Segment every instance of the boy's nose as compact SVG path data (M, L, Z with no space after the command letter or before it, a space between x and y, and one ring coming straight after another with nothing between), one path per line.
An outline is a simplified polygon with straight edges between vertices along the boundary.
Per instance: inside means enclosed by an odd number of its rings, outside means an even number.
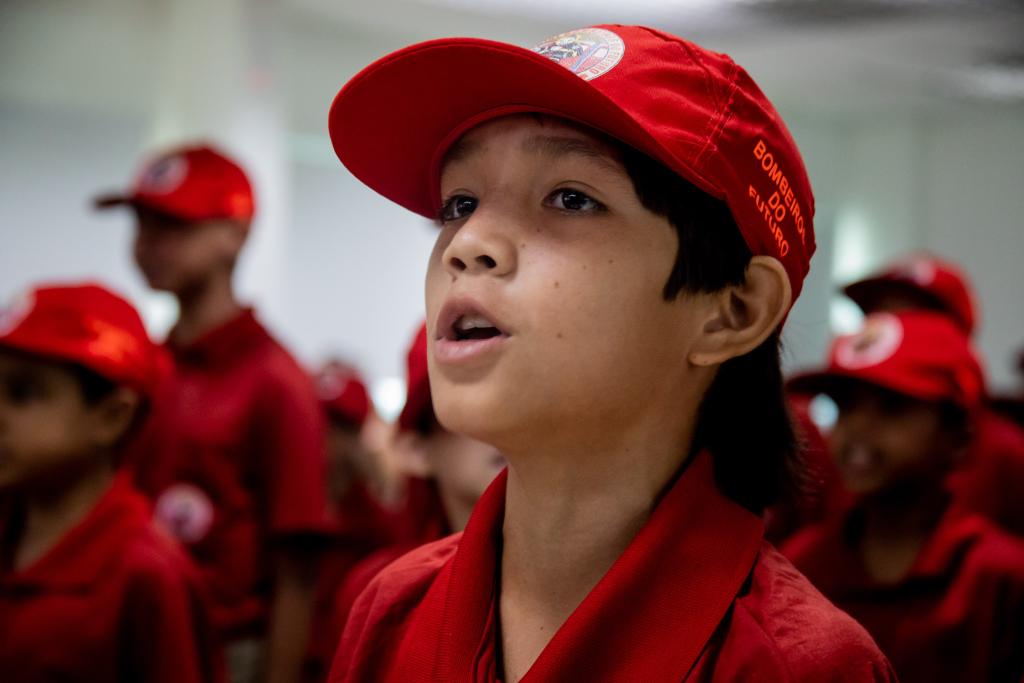
M443 260L446 270L454 276L461 274L486 274L500 277L510 273L516 268L516 254L513 242L499 230L492 226L484 219L477 220L475 215L459 229L445 250Z

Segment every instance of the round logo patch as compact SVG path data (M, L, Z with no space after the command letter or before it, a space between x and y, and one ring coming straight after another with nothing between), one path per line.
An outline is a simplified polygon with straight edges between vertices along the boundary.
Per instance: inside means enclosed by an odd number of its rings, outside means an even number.
M921 287L928 287L934 283L937 275L937 271L934 263L928 260L917 260L907 263L898 270L905 277Z
M624 41L616 34L610 30L597 28L585 28L560 34L544 41L533 48L535 52L556 62L584 80L591 80L606 73L617 65L624 55L625 49Z
M35 305L35 298L33 292L27 291L15 296L7 305L0 309L0 336L5 336L18 327L31 312Z
M159 159L147 167L143 172L138 184L139 190L154 194L167 194L177 189L184 182L188 169L188 161L184 156L176 155Z
M898 318L892 314L880 313L871 316L866 320L864 330L842 340L836 350L835 361L840 367L853 370L878 365L893 356L903 340L903 327Z
M214 509L209 497L199 487L186 483L178 483L165 490L158 498L155 505L155 516L158 522L175 537L184 543L196 543L206 537L213 523Z

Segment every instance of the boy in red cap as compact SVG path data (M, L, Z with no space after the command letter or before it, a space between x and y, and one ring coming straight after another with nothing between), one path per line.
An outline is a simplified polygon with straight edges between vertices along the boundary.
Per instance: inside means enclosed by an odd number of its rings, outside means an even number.
M868 316L863 332L836 340L826 370L793 379L793 386L830 393L839 406L839 418L830 436L832 451L844 484L858 499L842 516L797 534L783 547L787 555L832 601L855 617L873 635L903 681L1020 681L1024 671L1024 545L982 516L958 510L945 485L949 474L965 451L983 392L983 372L963 331L942 314L912 311L899 314L881 313Z
M665 33L642 27L607 25L561 34L532 49L463 37L417 44L377 61L352 79L334 100L329 121L335 150L351 172L382 195L441 224L426 280L428 362L433 405L441 426L499 448L510 464L481 497L463 533L417 549L375 577L353 607L332 672L332 681L471 681L892 680L887 661L860 626L831 605L764 540L761 513L785 484L795 441L784 403L778 355L779 329L803 283L814 247L812 193L799 154L778 114L746 73L731 60Z
M1024 505L1020 505L1020 491L1024 489L1024 431L1010 419L992 409L986 400L979 409L971 445L961 465L952 473L950 483L960 508L985 515L1012 533L1024 537ZM969 336L975 333L978 319L976 299L968 278L956 265L922 252L902 260L879 272L846 286L843 291L867 314L886 311L926 310L944 314Z
M158 530L151 521L149 505L116 470L123 443L144 414L158 378L158 350L151 344L139 316L129 303L97 285L40 286L0 314L0 670L6 683L36 683L40 681L122 681L211 682L221 680L220 654L201 599L198 577L177 544Z
M326 514L323 418L310 378L235 297L232 281L235 264L245 242L254 213L253 189L241 167L209 145L173 149L146 164L129 194L98 199L99 206L130 205L136 216L135 260L152 288L172 293L180 304L180 317L165 343L176 365L173 380L159 402L143 442L155 457L137 462L137 485L155 500L156 515L188 549L201 568L213 595L216 620L228 642L228 669L233 679L295 683L302 665L315 591L317 537L325 531Z

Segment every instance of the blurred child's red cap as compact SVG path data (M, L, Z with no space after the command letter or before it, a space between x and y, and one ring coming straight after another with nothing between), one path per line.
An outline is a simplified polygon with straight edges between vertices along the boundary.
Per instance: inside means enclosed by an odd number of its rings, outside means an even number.
M40 286L23 294L0 312L0 346L84 367L113 382L133 389L152 399L160 376L159 351L151 340L138 313L130 303L99 285L87 283L73 286Z
M176 148L163 153L145 164L128 193L106 195L96 198L95 203L99 209L122 205L141 206L188 221L197 221L215 219L232 219L246 222L253 217L255 208L254 196L249 179L237 163L215 148L205 145Z
M425 416L432 414L433 408L427 366L427 345L426 328L425 324L420 326L409 350L407 356L407 390L406 401L398 421L399 429L406 431L415 430L422 422Z
M985 390L983 369L968 337L949 317L935 312L908 311L900 313L877 313L866 317L864 329L856 334L839 337L832 345L827 368L823 371L799 375L788 382L789 388L800 391L819 391L828 393L844 380L853 379L876 385L919 400L951 403L972 412L980 403Z
M748 74L729 58L668 34L638 26L603 25L560 34L531 49L481 39L451 38L420 43L395 52L366 67L340 90L330 110L329 127L336 154L353 174L378 193L423 216L437 218L440 206L439 175L444 153L466 130L486 121L513 113L534 112L557 116L595 128L651 156L709 194L726 201L752 254L778 257L788 272L795 301L808 270L815 243L813 228L814 198L801 156L782 119Z
M335 416L358 427L364 423L370 411L370 399L365 385L354 369L341 366L328 366L316 377L316 387L321 403L328 415Z
M926 254L921 254L899 263L879 273L847 285L842 291L863 309L869 312L873 311L877 299L886 294L901 289L911 289L932 299L954 319L967 334L973 334L977 324L977 315L974 297L968 278L956 265Z

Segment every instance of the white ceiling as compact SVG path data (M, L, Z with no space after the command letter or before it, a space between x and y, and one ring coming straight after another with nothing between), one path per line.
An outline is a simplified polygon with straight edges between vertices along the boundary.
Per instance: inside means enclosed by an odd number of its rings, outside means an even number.
M788 117L870 116L911 109L932 112L982 107L1014 107L1024 112L1024 4L1017 2L951 2L912 0L586 0L376 0L367 3L348 0L241 0L263 24L250 50L271 74L272 83L294 133L322 135L327 106L340 85L356 70L387 51L418 40L449 35L475 35L527 44L576 26L609 21L649 23L731 54L748 69ZM116 116L153 117L160 77L156 48L168 13L166 0L6 0L0 4L0 105L51 107ZM983 83L967 77L984 64L1010 62L1018 70L996 74L1020 90L1015 98L997 100L969 91Z

